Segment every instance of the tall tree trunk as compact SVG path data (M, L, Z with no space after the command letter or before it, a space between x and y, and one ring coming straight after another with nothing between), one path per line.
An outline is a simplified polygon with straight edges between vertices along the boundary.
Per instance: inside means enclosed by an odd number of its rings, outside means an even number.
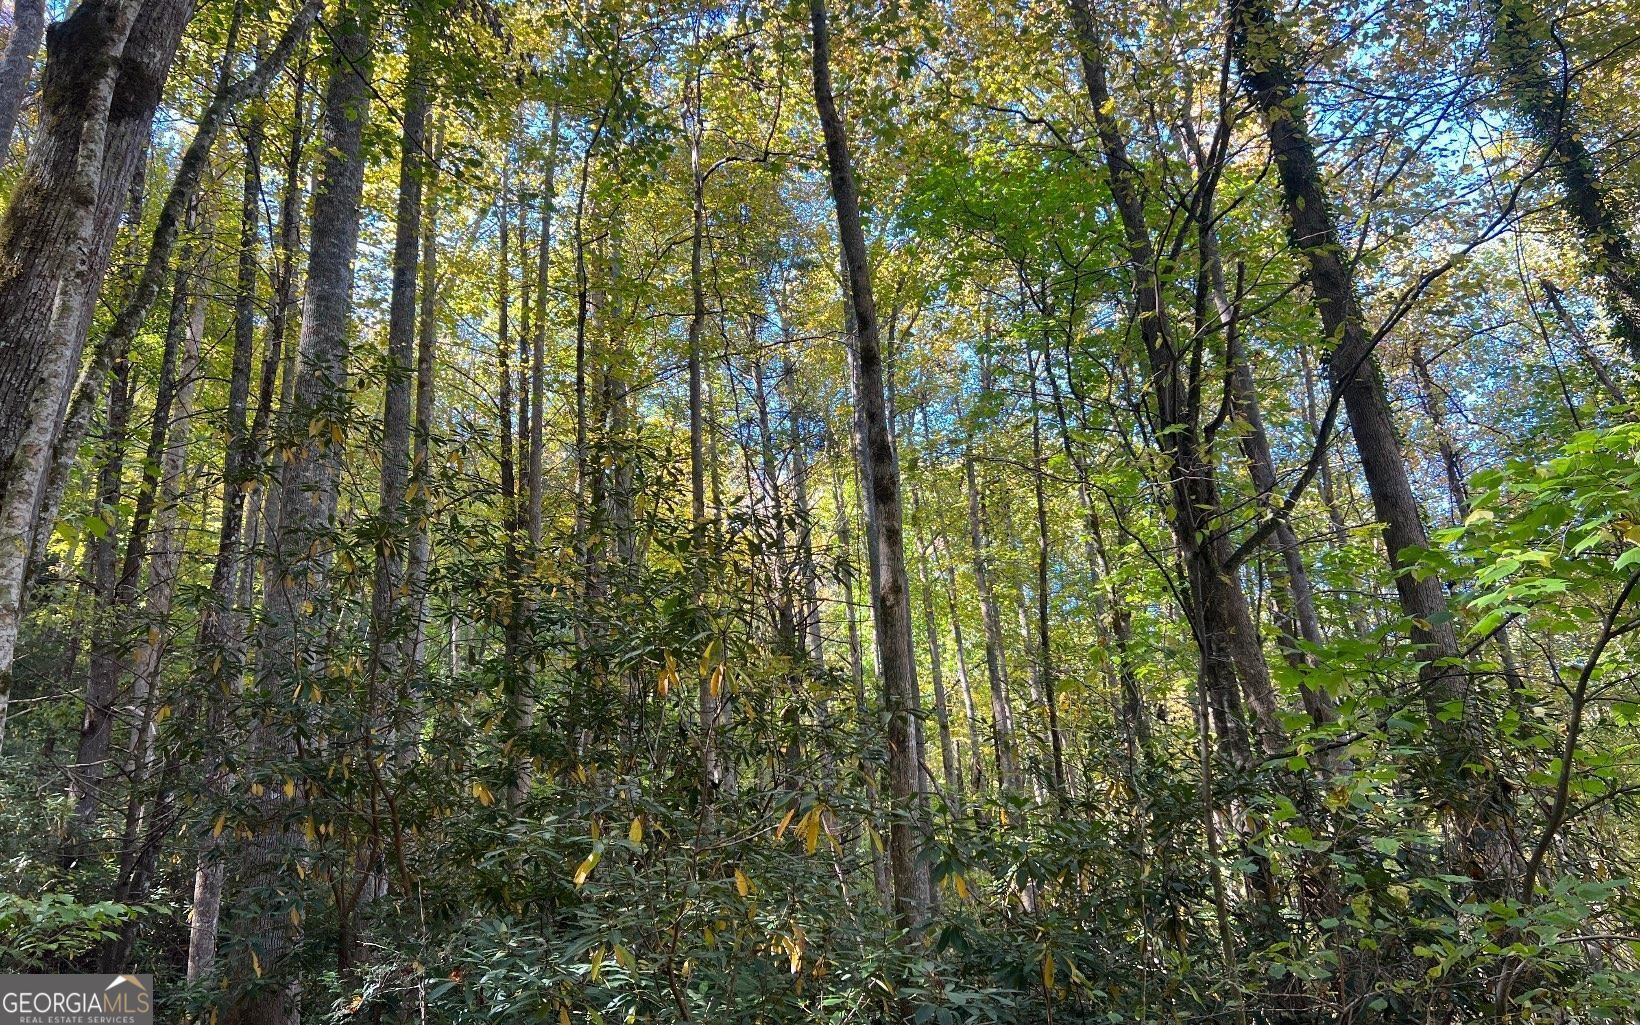
M963 771L952 731L948 698L944 678L939 626L935 612L935 585L930 568L929 550L932 546L927 522L923 519L919 492L912 489L913 517L925 535L918 547L919 587L935 704L934 709L940 743L945 805L952 820L961 819L964 806Z
M226 414L227 439L217 554L207 603L201 608L196 643L195 675L204 689L204 723L208 736L218 736L226 719L229 697L237 692L243 677L244 626L238 586L250 569L244 542L247 493L256 476L258 457L257 433L247 421L253 359L261 199L261 151L264 140L264 121L258 116L247 126L245 162L240 214L240 245L234 314L234 348ZM223 876L217 843L213 841L201 852L195 871L194 899L190 912L187 980L194 983L208 970L214 958ZM208 752L204 773L207 785L215 787L220 764L219 751ZM281 338L270 325L267 359L275 365ZM264 369L262 401L268 402L273 385Z
M103 783L111 746L120 679L126 667L129 610L136 605L142 572L150 554L149 537L175 402L182 382L179 363L189 331L190 310L194 299L186 266L176 268L170 314L139 486L113 591L94 630L91 660L87 676L82 724L68 787L75 806L67 825L62 858L68 864L85 853L81 845L104 803ZM182 256L183 265L194 264L193 253Z
M58 434L114 236L191 3L186 0L88 0L48 30L37 139L0 223L0 250L8 255L0 269L0 388L9 398L0 408L0 743L4 736L4 720L31 545L49 471L50 452Z
M517 459L522 447L514 405L512 359L513 335L510 322L511 155L505 152L502 158L500 195L497 205L499 226L498 311L498 332L496 344L498 394L496 407L500 444L499 469L499 494L503 535L503 573L506 583L503 628L508 709L507 746L511 758L508 802L515 809L526 799L532 778L532 765L525 741L530 725L525 718L530 713L529 690L522 668L523 619L519 533L521 526Z
M1045 483L1046 467L1043 452L1037 373L1034 365L1031 372L1033 480L1038 546L1036 573L1036 644L1038 655L1038 669L1047 715L1052 763L1052 779L1055 795L1063 807L1069 796L1065 762L1064 739L1060 727L1056 689L1053 672L1050 626L1050 538Z
M1249 357L1241 350L1240 313L1228 291L1209 199L1199 214L1197 234L1202 265L1218 321L1216 329L1224 334L1226 359L1231 364L1228 384L1233 409L1241 422L1240 445L1262 509L1269 515L1279 495L1275 466ZM1280 614L1282 645L1293 665L1308 664L1310 660L1296 644L1300 640L1314 647L1324 642L1313 600L1313 590L1297 537L1287 516L1279 516L1268 545L1282 561L1278 578L1289 599L1275 602ZM1312 720L1321 725L1337 718L1330 695L1301 684L1301 697ZM1205 171L1206 159L1192 129L1186 128L1199 166Z
M414 656L414 625L411 619L411 602L405 586L407 556L413 542L406 504L411 468L411 408L416 356L416 321L426 121L429 107L429 88L418 41L412 40L403 109L398 190L386 348L380 493L371 611L367 706L365 728L367 750L384 738L394 747L400 742L396 730L404 710L390 709L409 658Z
M976 594L980 604L991 711L993 748L999 791L1005 798L1019 789L1021 782L1018 767L1013 717L1009 700L1005 642L997 600L991 581L985 516L970 439L963 449L963 466L967 496L968 523Z
M1194 376L1198 369L1180 345L1170 321L1139 181L1129 158L1108 89L1099 33L1086 0L1073 0L1072 12L1085 86L1094 114L1108 178L1123 231L1130 269L1137 324L1147 359L1157 425L1155 432L1169 461L1172 526L1189 582L1191 623L1202 658L1202 668L1223 747L1233 762L1246 768L1251 762L1251 748L1241 716L1243 702L1235 687L1237 682L1254 714L1257 739L1264 753L1276 753L1284 744L1267 667L1245 595L1229 561L1230 544L1217 522L1223 509L1200 427L1200 387Z
M0 170L6 166L11 153L13 135L33 71L37 53L44 34L46 0L13 0L13 17L12 32L6 44L4 55L0 60Z
M418 684L412 677L419 677L425 657L428 605L427 581L431 555L431 461L436 392L436 363L438 343L438 173L443 150L442 122L435 130L432 149L423 167L423 196L421 276L416 354L415 415L409 508L413 538L407 558L405 587L412 605L413 639L406 679L401 684L410 716L400 748L401 767L414 759L421 727L421 704L417 694Z
M287 771L309 691L325 667L323 607L328 586L340 471L352 398L348 365L353 266L358 241L365 163L363 136L369 107L374 13L367 4L343 7L329 29L332 48L323 117L323 156L315 191L301 338L300 375L282 419L283 442L291 450L280 471L279 520L272 526L250 747L251 763L271 772ZM225 1025L293 1025L299 1014L298 985L285 962L301 935L300 919L274 897L276 881L289 878L291 860L300 856L303 840L280 782L268 781L251 812L250 837L240 854L237 899L244 902L242 932L256 961L246 956L230 966L229 995L222 1019ZM253 984L253 977L270 973L278 982Z
M1485 732L1467 704L1468 680L1458 663L1459 649L1439 577L1415 574L1408 555L1428 545L1428 537L1403 459L1382 375L1372 349L1377 339L1367 327L1309 129L1309 119L1283 32L1267 0L1230 0L1231 44L1247 91L1263 116L1271 152L1279 174L1292 242L1305 259L1310 287L1326 336L1332 344L1327 366L1335 394L1341 394L1395 579L1402 612L1411 622L1411 636L1421 658L1420 681L1442 759L1450 771L1439 785L1458 816L1458 856L1464 870L1479 879L1493 879L1509 870L1500 819L1508 814L1498 789L1481 768ZM1457 718L1445 713L1454 703L1459 710Z
M1335 342L1327 361L1334 389L1341 393L1393 568L1404 612L1414 620L1413 638L1430 661L1456 656L1456 640L1447 618L1439 581L1432 577L1417 578L1404 563L1403 551L1427 545L1427 536L1400 450L1382 377L1355 289L1352 270L1341 256L1343 250L1309 132L1307 117L1273 12L1262 0L1235 0L1231 6L1233 43L1245 83L1264 119L1281 180L1293 242L1307 261L1311 288L1327 337ZM1462 698L1462 676L1431 664L1423 671L1433 702Z
M700 91L700 71L693 72L686 88L686 111L691 179L690 314L688 325L688 397L690 452L691 552L694 598L697 603L704 603L706 582L705 561L711 556L707 506L707 459L703 385L704 365L703 340L707 317L704 274L704 253L706 226L705 177L701 162L701 145L705 122ZM700 758L706 810L702 831L713 822L711 804L715 801L721 784L717 738L721 713L720 695L708 674L701 673L697 685L697 701L700 720Z
M915 659L910 649L910 598L905 569L900 484L884 399L882 349L857 191L845 131L832 93L828 17L824 0L810 0L815 102L825 139L832 192L856 325L859 379L856 401L865 414L867 457L862 475L867 482L877 528L876 547L882 572L881 588L872 596L888 723L890 791L898 812L891 823L890 849L898 917L907 927L917 927L925 920L933 898L930 869L922 854L929 832L926 802L920 779L922 756L917 744Z

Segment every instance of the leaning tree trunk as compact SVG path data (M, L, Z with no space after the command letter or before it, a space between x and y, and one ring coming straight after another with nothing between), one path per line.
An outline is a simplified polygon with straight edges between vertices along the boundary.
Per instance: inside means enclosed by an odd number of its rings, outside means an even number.
M316 183L301 337L301 366L290 406L284 411L281 443L290 449L278 482L280 517L273 525L267 571L249 762L271 774L246 824L251 835L238 857L244 940L257 957L239 959L231 966L225 1025L288 1025L298 1018L297 984L285 962L301 937L300 919L268 897L275 881L288 877L291 859L301 856L302 835L293 824L283 786L306 691L325 667L323 617L311 614L326 604L341 464L352 398L348 365L353 263L358 241L365 163L363 134L370 95L373 19L369 7L346 6L331 27L332 50L323 119L323 159ZM273 974L280 983L252 985L258 974Z
M1459 867L1476 878L1490 881L1509 871L1508 841L1502 834L1509 811L1496 783L1486 779L1483 730L1468 703L1468 679L1458 664L1457 641L1439 576L1415 574L1411 554L1429 545L1422 514L1408 475L1382 375L1373 352L1377 339L1366 325L1350 264L1343 257L1344 250L1309 128L1309 118L1281 29L1267 0L1230 0L1231 43L1245 87L1263 118L1282 190L1292 242L1305 260L1308 279L1325 334L1332 346L1327 365L1334 393L1341 395L1395 579L1402 612L1411 622L1410 633L1422 661L1419 678L1445 768L1442 797L1457 814ZM1461 711L1456 717L1446 713L1452 705Z
M907 927L916 927L926 919L933 897L930 869L922 854L929 832L926 799L920 780L922 759L915 711L918 703L914 656L910 648L910 599L904 559L902 503L894 448L887 420L879 328L854 173L844 127L832 93L828 15L824 0L810 0L814 97L825 140L831 186L854 315L859 376L856 401L864 414L866 450L864 472L876 523L876 543L882 578L873 599L888 724L890 789L897 813L890 828L890 850L898 917Z

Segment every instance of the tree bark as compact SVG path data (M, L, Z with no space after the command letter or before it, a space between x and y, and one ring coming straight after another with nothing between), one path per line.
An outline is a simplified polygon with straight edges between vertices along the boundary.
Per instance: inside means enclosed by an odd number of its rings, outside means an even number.
M412 40L402 120L398 190L384 375L383 437L377 535L372 593L368 707L365 726L368 748L384 738L394 747L399 741L395 731L403 710L390 709L409 658L413 657L414 625L410 618L411 602L405 588L407 554L413 543L406 504L411 470L411 413L416 354L416 320L426 120L429 107L429 88L418 43Z
M1438 575L1417 576L1408 554L1429 545L1422 514L1410 483L1383 380L1373 349L1377 339L1367 326L1309 130L1309 120L1283 34L1268 0L1229 0L1231 44L1247 92L1262 115L1281 184L1292 244L1303 256L1314 301L1332 350L1326 363L1335 394L1341 394L1395 580L1402 612L1411 621L1410 634L1422 660L1419 678L1435 738L1447 771L1439 784L1444 802L1457 812L1458 858L1466 872L1483 881L1509 872L1501 821L1509 815L1498 788L1483 764L1484 731L1469 701L1468 679L1458 662L1457 640Z
M976 593L980 604L988 687L990 696L993 748L999 790L1004 798L1017 791L1021 785L1012 712L1009 700L1005 642L997 600L990 576L989 550L983 504L970 440L964 447L963 464L967 496L968 525Z
M922 758L917 746L915 659L910 649L910 598L905 571L900 483L886 412L879 327L854 176L844 126L836 108L831 82L829 21L824 0L810 0L813 53L814 97L825 140L831 187L847 274L848 291L855 314L859 377L856 401L864 413L867 454L862 475L867 483L877 527L876 545L883 578L873 601L888 723L890 791L898 812L891 825L890 848L898 916L903 926L916 929L925 921L933 899L930 869L922 854L929 832L925 795L920 782Z
M31 544L45 489L51 449L57 435L117 226L191 5L189 0L89 0L47 32L47 62L41 88L39 128L23 174L0 221L0 250L8 255L0 270L0 391L9 397L0 407L0 743L4 736L4 719Z
M1403 553L1427 546L1428 538L1401 452L1382 376L1372 349L1376 341L1365 322L1311 138L1307 116L1273 11L1264 0L1231 0L1232 43L1246 88L1263 116L1281 182L1292 241L1306 261L1310 286L1331 350L1326 361L1333 387L1342 397L1397 584L1403 612L1413 620L1412 635L1426 661L1422 674L1433 711L1448 701L1464 699L1463 675L1435 663L1457 656L1457 645L1438 578L1414 576Z
M278 522L272 523L250 748L253 764L275 772L292 756L304 714L302 708L325 665L322 610L328 587L341 462L350 412L349 331L354 259L357 247L365 166L363 135L369 106L374 12L367 4L346 5L329 28L332 47L323 116L322 163L316 184L301 337L300 369L289 407L282 414L282 433L290 454L280 470ZM292 1025L300 1014L296 985L285 962L301 936L301 922L269 895L304 843L280 784L269 782L251 813L251 837L237 860L242 867L236 896L249 906L243 907L245 939L257 956L254 966L248 957L231 966L224 1025ZM252 983L262 973L279 981Z

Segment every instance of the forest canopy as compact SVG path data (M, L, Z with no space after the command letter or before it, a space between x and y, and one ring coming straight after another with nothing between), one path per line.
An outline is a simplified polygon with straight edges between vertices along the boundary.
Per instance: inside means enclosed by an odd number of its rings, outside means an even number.
M1640 1004L1640 12L1631 1L1015 0L0 0L0 973L152 973L158 1020L203 1023L1161 1023L1624 1022Z

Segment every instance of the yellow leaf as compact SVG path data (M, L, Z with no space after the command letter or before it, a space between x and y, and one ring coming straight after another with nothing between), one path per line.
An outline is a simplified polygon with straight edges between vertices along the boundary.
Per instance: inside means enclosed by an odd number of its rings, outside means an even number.
M601 850L595 849L580 864L575 871L573 878L574 884L578 887L584 884L591 873L601 859Z
M475 781L472 785L472 792L479 801L483 807L490 807L494 802L494 795L483 783Z
M630 842L635 845L642 844L644 835L643 817L640 815L633 819L629 829L628 837Z
M636 971L636 959L629 949L617 943L613 948L613 952L616 962L630 971Z
M775 836L775 840L779 841L790 824L795 814L795 807L788 810L778 826Z
M719 697L722 689L724 674L724 666L720 663L715 669L710 679L708 686L709 693L714 699Z
M742 899L750 895L751 886L749 878L741 868L735 868L735 876L736 888Z
M821 809L817 806L806 815L807 822L803 831L805 852L810 855L816 852L821 823Z
M317 830L314 821L312 817L307 817L304 821L304 830L306 837L309 842L315 841L317 837Z
M297 908L292 908L289 913L289 918L293 927L299 927L301 923L302 917L301 913Z
M219 837L225 828L225 813L221 813L217 818L213 826L212 833L213 838Z
M260 978L262 973L259 959L254 949L251 949L250 954L253 971L256 977Z
M293 780L287 779L284 784L283 788L283 792L286 799L292 799L295 795L295 785Z
M558 1016L560 1025L571 1025L571 1019L570 1014L566 1005L560 1004Z
M1051 996L1054 988L1054 959L1050 948L1044 948L1041 969L1044 990Z
M964 876L960 873L955 873L952 877L953 886L959 899L964 900L968 900L968 888Z

